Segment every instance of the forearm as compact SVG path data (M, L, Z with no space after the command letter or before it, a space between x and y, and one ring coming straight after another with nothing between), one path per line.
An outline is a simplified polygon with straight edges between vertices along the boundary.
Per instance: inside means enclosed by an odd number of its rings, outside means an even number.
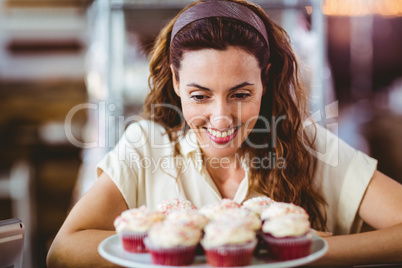
M57 236L49 251L47 259L47 267L51 268L56 267L117 267L103 258L99 254L97 250L99 243L104 239L114 234L114 231L95 230L83 230L69 234L61 234Z
M350 265L376 263L383 263L402 262L402 243L400 242L402 239L402 224L400 224L389 228L363 233L350 235L336 236L325 238L328 243L329 247L328 251L324 257L313 264L315 265Z

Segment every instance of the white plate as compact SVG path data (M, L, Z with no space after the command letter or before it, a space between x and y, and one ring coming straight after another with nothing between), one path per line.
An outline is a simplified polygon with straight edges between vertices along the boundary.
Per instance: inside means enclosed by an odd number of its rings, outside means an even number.
M129 253L124 250L118 235L113 235L103 240L99 245L98 250L101 256L107 260L115 264L126 267L147 268L159 268L163 267L174 268L174 266L153 265L150 253ZM251 265L246 267L259 268L270 268L293 267L303 265L315 261L324 255L328 248L327 242L323 239L314 235L311 254L305 257L288 261L278 261L267 258L262 259L254 257ZM189 267L212 267L206 264L205 256L196 256L194 263ZM183 268L182 266L178 268Z

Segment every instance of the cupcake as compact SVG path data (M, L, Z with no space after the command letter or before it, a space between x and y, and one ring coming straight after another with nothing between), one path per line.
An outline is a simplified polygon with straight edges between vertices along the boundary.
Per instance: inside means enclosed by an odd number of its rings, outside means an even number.
M256 255L265 253L262 250L266 249L266 245L261 236L261 225L262 227L261 221L258 215L252 211L246 208L243 207L239 208L232 208L222 211L220 215L216 217L216 220L220 220L222 219L227 220L234 221L245 224L249 228L256 232L256 237L258 242L255 251Z
M279 202L275 202L263 209L260 216L263 221L273 218L277 218L284 215L293 214L297 214L304 217L308 219L308 217L309 217L307 213L302 207L295 205L291 203Z
M196 210L176 210L178 211L173 211L167 215L165 221L170 221L173 223L184 225L196 228L202 230L208 222L209 220L207 217L201 214Z
M147 238L144 241L151 255L153 263L159 265L178 266L189 265L194 261L195 251L196 249L202 234L200 229L184 224L179 224L173 221L165 221L156 224L152 227Z
M234 221L245 224L247 227L255 231L259 230L261 226L261 221L259 217L253 212L247 209L243 208L228 208L230 209L222 210L220 214L215 217L215 220L218 221L223 220Z
M157 210L167 215L173 211L180 210L195 210L197 209L190 201L176 198L174 198L167 200L163 201L157 206Z
M267 244L269 253L272 258L280 260L289 260L304 257L310 254L313 236L308 218L301 214L289 214L269 219L265 221L262 227L263 234L263 238Z
M174 224L178 224L185 225L191 227L200 229L202 231L205 226L209 221L209 219L205 216L201 214L196 210L178 210L172 212L166 216L166 222L168 221L173 223ZM196 250L196 255L204 255L204 252L200 244L198 244Z
M242 206L241 205L234 201L230 199L222 199L219 203L215 204L212 204L204 206L199 209L199 212L204 215L211 220L213 220L217 217L224 211L231 208L239 208Z
M275 201L268 197L264 196L259 196L261 197L256 197L249 199L243 203L242 207L246 208L256 213L259 217L263 209L271 205L271 204L275 203Z
M139 207L141 208L130 209L122 212L120 216L115 219L114 224L116 230L122 242L124 250L129 252L140 253L147 251L143 241L147 235L150 228L156 223L163 220L165 216L160 212L154 212L150 210L144 206Z
M205 252L208 264L212 266L224 267L233 266L246 266L250 264L252 260L254 250L256 246L257 242L254 231L241 222L230 220L218 220L211 222L204 228L205 234L201 242L201 244Z

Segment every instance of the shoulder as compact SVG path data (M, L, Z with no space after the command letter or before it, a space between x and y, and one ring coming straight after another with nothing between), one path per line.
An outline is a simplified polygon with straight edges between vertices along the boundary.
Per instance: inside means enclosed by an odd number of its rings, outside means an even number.
M149 135L153 132L159 133L161 134L166 132L165 128L160 124L156 122L151 120L146 120L144 119L130 124L126 129L126 133L131 135L135 135L141 132L141 133Z
M120 157L129 158L138 155L139 157L143 156L166 155L170 154L173 149L172 142L169 137L164 127L157 123L149 120L140 120L129 125L121 136L120 140L114 151L120 155Z
M164 127L158 123L150 120L141 120L130 124L126 129L121 138L134 145L145 145L145 143L154 142L158 143L162 141L166 142L170 142L169 138Z
M304 144L311 155L318 160L318 165L323 165L333 167L333 168L346 165L353 158L358 151L352 147L338 137L337 129L330 130L320 125L313 122L303 129L303 138L307 140Z

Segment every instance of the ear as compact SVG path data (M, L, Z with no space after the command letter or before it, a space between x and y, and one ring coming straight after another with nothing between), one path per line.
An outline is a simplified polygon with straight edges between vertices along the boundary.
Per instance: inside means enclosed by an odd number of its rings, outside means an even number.
M173 88L174 88L176 94L180 97L179 83L178 83L175 73L174 69L172 64L171 63L170 67L172 75Z
M270 67L271 69L271 63L269 63L266 70L267 75L269 72ZM263 94L261 95L265 95L266 91L266 87L264 86L263 90Z

